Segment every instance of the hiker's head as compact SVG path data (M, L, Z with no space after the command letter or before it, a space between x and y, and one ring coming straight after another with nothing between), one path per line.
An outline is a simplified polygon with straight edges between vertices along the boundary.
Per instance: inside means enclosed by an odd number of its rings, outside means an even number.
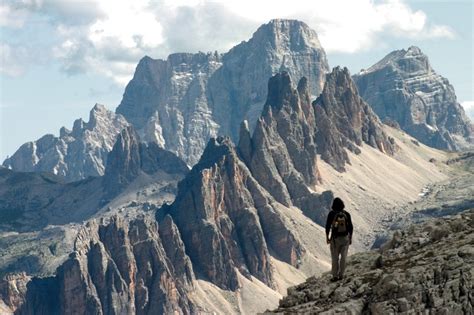
M332 206L332 210L337 211L341 211L343 210L345 206L343 202L340 198L336 197L333 201Z

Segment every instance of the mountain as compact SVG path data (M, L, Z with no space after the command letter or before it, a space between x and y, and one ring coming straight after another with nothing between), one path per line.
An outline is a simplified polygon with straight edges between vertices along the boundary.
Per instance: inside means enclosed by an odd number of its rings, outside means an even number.
M129 126L121 132L110 154L104 176L91 178L73 183L65 183L62 177L48 173L18 172L7 169L0 169L0 182L3 183L0 190L0 230L8 230L27 231L36 230L51 224L64 224L70 222L79 222L89 217L101 208L108 202L122 192L135 180L143 174L150 175L160 172L182 175L188 172L187 165L173 154L153 145L148 146L138 143L137 137L133 127Z
M312 277L302 284L288 289L288 295L280 301L278 309L273 312L265 312L265 314L276 313L352 313L356 314L421 313L471 314L473 311L472 296L474 253L472 245L474 241L474 210L471 209L451 217L431 220L420 225L412 225L402 231L397 231L391 240L382 246L382 250L356 254L349 258L346 275L342 281L331 283L329 273L320 278Z
M22 276L10 276L0 287L1 293L16 297L5 304L11 309L18 309L23 314L106 314L117 313L142 314L171 313L175 311L186 314L194 310L186 294L192 287L193 274L189 259L185 254L176 229L172 222L165 222L159 228L156 222L144 219L128 221L117 217L112 217L109 222L100 222L92 221L83 227L80 231L74 245L74 252L57 270L55 277L29 279ZM21 285L29 280L27 288Z
M460 150L474 147L474 126L465 113L461 105L457 102L454 89L447 79L436 73L431 66L427 56L417 47L412 46L405 50L399 50L392 52L371 67L354 76L360 94L373 109L382 120L389 119L398 123L401 128L424 144L440 149L453 150Z
M261 112L267 93L266 81L278 71L288 71L293 78L308 77L311 95L318 95L323 88L325 73L329 71L325 53L319 42L317 34L304 23L293 20L273 20L258 29L248 41L239 44L223 55L216 53L202 53L192 54L184 53L172 54L165 60L156 60L146 57L141 60L137 67L133 78L127 86L121 103L115 112L123 115L137 129L144 140L157 142L161 146L175 153L191 165L197 162L209 138L219 135L229 135L234 141L238 138L240 122L245 119L249 120L251 129Z
M133 127L129 126L122 130L109 156L105 175L71 183L64 182L63 178L49 173L32 173L18 172L7 169L0 169L0 275L10 272L24 271L31 275L51 275L72 250L74 240L83 223L94 218L106 218L120 213L130 219L144 215L153 216L153 210L165 202L171 202L176 194L177 184L189 170L185 163L172 153L160 148L155 144L139 144Z
M16 171L27 172L49 172L63 177L68 182L80 180L92 176L100 176L104 174L108 154L111 150L120 131L128 125L126 121L121 115L117 115L107 109L102 105L96 104L90 112L90 117L87 123L81 119L75 120L72 131L65 128L61 128L59 137L48 134L35 141L23 144L14 154L3 162L3 166Z
M133 127L123 129L109 157L106 171L101 182L124 187L120 193L104 188L114 198L78 229L70 257L65 257L55 272L47 275L8 274L0 283L0 294L4 309L26 314L37 313L68 312L72 308L91 313L129 312L141 314L164 313L257 313L275 306L286 288L327 269L329 255L322 225L335 192L344 198L351 212L359 234L352 247L360 250L373 226L384 215L393 214L392 205L415 200L425 184L444 178L443 168L446 164L429 161L446 159L445 153L430 149L397 130L380 124L359 97L347 69L336 68L328 76L324 95L331 100L331 111L323 100L311 103L308 81L303 78L294 86L288 73L275 74L268 82L268 94L261 116L252 133L245 122L241 127L239 144L235 146L229 137L210 138L199 161L178 185L175 199L168 204L153 200L153 190L140 185L146 176L145 165L155 165L152 150L140 143ZM317 137L322 136L325 129L318 129L315 112L319 110L336 115L346 123L334 122L330 129L340 141L333 140L323 147L343 151L349 148L343 170L318 157ZM147 201L137 207L133 200Z

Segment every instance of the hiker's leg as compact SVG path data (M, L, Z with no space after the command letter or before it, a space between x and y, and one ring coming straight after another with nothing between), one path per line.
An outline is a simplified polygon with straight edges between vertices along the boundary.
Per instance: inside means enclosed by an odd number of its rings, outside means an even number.
M341 243L340 254L341 252L340 265L338 276L342 278L343 277L346 265L346 258L348 253L349 245L349 239L346 237L345 237L341 239L345 241L344 242L342 245Z
M332 264L332 269L331 271L333 278L336 278L338 274L339 264L339 254L336 247L336 243L334 238L332 238L330 244L330 248Z
M337 271L336 276L337 278L340 274L341 266L341 257L343 245L344 245L343 238L339 237L336 239L336 243L335 245L337 253Z

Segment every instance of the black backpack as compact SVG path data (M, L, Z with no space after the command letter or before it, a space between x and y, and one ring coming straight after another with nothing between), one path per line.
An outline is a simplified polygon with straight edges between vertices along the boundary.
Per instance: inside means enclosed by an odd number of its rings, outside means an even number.
M332 224L332 231L338 234L346 234L347 232L347 225L348 219L345 213L341 211L340 211L336 213Z

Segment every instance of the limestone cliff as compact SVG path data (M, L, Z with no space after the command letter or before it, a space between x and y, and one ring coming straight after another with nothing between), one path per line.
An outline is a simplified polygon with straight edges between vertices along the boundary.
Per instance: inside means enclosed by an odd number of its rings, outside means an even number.
M325 74L329 69L324 51L315 32L302 22L293 20L273 20L258 29L250 40L241 43L223 55L216 53L172 54L166 60L143 58L138 65L133 78L127 86L121 103L116 112L125 116L135 127L145 141L153 141L178 155L191 165L197 162L206 145L209 138L219 135L227 135L236 141L241 121L247 119L252 127L260 115L267 93L267 81L275 72L287 71L296 78L306 76L309 80L310 92L318 96L324 83Z
M412 46L407 49L394 51L366 70L363 70L354 77L361 95L370 105L381 119L388 118L398 123L401 128L424 144L440 149L455 150L470 148L474 147L474 126L457 100L454 89L447 79L436 73L430 64L427 56L417 47Z

